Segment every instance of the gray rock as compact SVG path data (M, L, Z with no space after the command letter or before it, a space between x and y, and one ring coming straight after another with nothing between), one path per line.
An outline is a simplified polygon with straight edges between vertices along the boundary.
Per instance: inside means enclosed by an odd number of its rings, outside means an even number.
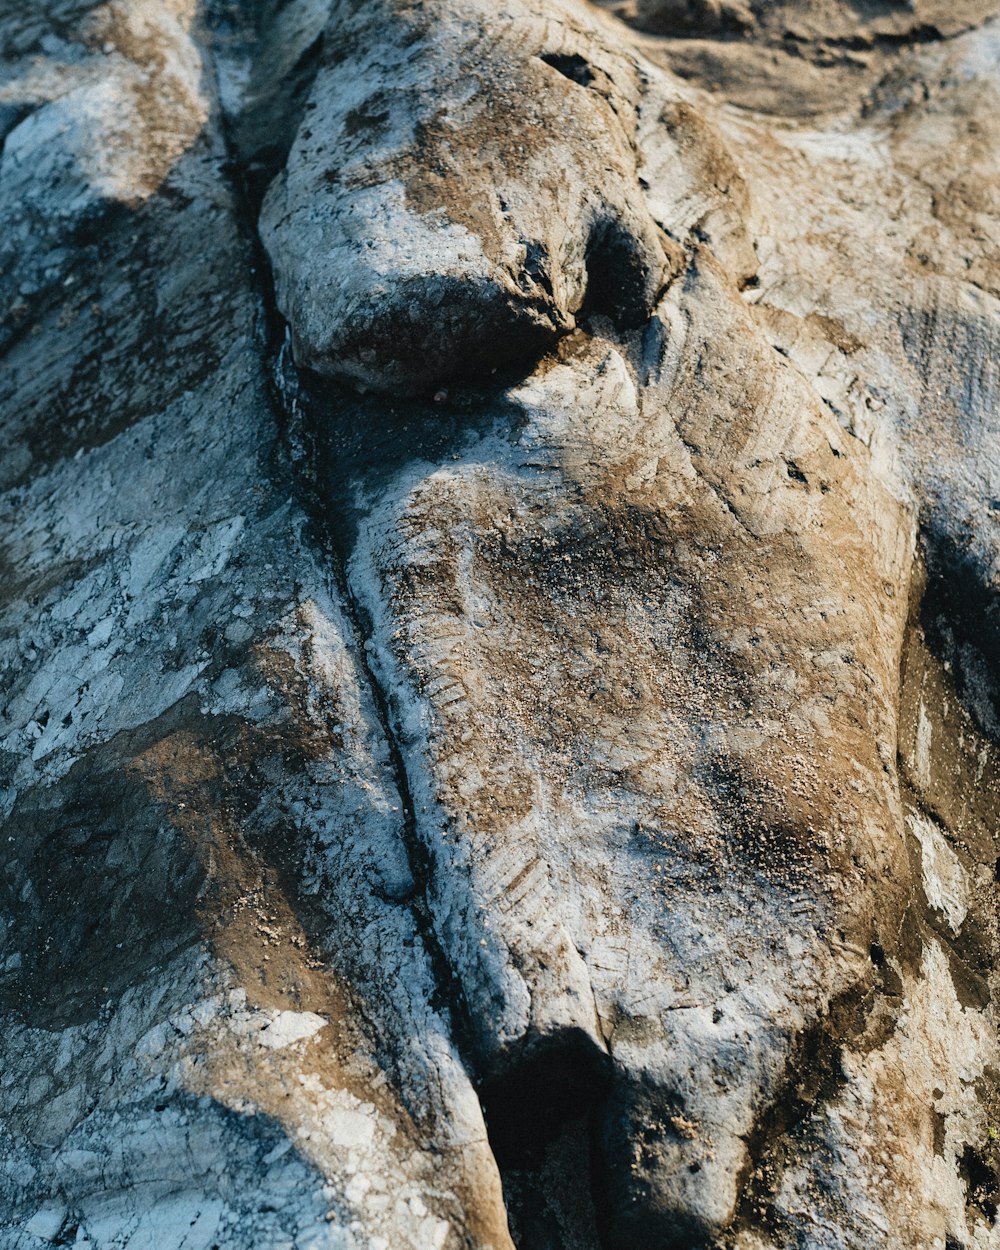
M510 1247L496 1173L477 1099L457 1053L413 900L416 886L388 747L345 604L313 547L268 396L263 316L200 50L185 33L194 11L164 15L151 5L119 6L79 28L81 41L115 39L54 76L28 62L10 94L54 90L7 138L0 178L15 210L36 224L11 251L24 272L58 239L68 242L57 282L39 291L30 330L7 344L3 387L6 438L23 451L5 466L0 746L5 824L0 1003L4 1006L0 1242L2 1246L465 1246ZM136 115L92 110L89 102L124 98L153 66L155 94ZM197 67L190 96L173 88L173 66ZM173 149L160 136L186 133Z
M419 6L385 0L362 5L340 0L333 4L321 63L288 161L264 200L260 232L273 264L277 303L290 324L297 362L303 367L400 394L431 390L454 376L470 377L539 355L573 327L585 303L623 326L643 323L663 282L665 263L656 227L635 189L637 170L633 135L639 74L634 60L595 30L579 5L519 0L498 17L495 7L480 0L439 0Z
M994 1250L1000 1180L995 991L1000 636L997 631L998 29L983 5L850 15L842 5L619 6L525 0L498 10L475 0L53 3L1 6L0 509L0 856L0 1248L42 1247L615 1250Z

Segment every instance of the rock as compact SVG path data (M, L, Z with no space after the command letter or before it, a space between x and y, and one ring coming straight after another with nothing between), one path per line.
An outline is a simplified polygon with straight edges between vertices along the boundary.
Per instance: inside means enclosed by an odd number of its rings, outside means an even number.
M412 897L416 888L388 746L358 652L350 614L313 548L268 396L263 315L201 50L185 32L195 15L136 3L84 20L48 103L37 98L48 78L29 61L4 89L35 108L7 137L0 182L32 229L16 237L16 264L34 273L59 244L58 277L36 294L30 331L8 341L4 365L5 467L2 634L4 919L0 990L3 1007L0 1245L207 1246L285 1245L510 1247L497 1175L477 1099L455 1048ZM123 99L155 66L158 108L124 116L89 103ZM174 64L197 70L194 102L163 77Z
M866 451L849 446L832 416L756 332L735 287L723 285L706 256L658 310L659 350L640 390L616 347L593 339L518 392L523 425L516 435L503 426L405 489L395 480L363 529L351 573L374 624L383 683L396 694L399 734L421 779L416 818L434 861L432 903L443 946L462 978L486 1067L581 1034L610 1056L613 1078L603 1141L616 1245L678 1245L722 1231L734 1217L747 1140L786 1095L799 1037L822 1024L838 997L865 998L872 978L871 943L893 948L907 903L899 795L878 746L895 738L896 669L875 659L900 652L913 533L908 512L873 484ZM840 587L836 610L814 611L818 586ZM758 619L754 604L781 604L780 612ZM678 1115L696 1126L689 1136L671 1130ZM832 741L853 743L849 755L829 756Z
M997 14L995 0L961 0L950 5L939 0L916 0L906 3L846 3L841 0L781 0L777 3L748 3L744 0L626 0L625 5L612 0L619 15L643 30L662 35L736 35L774 41L783 39L805 46L805 55L817 55L820 47L841 47L855 52L877 42L891 44L948 38L979 25Z
M640 30L656 37L643 40L643 52L670 70L745 108L789 117L840 112L849 98L859 100L883 79L901 52L955 36L979 26L999 13L996 0L962 0L958 3L935 0L908 0L898 3L848 3L837 0L781 0L777 3L749 3L741 0L595 0Z
M419 6L387 0L360 5L339 1L333 5L319 70L286 164L265 197L260 230L274 269L277 304L289 323L298 365L375 389L405 394L428 392L453 377L473 377L541 354L572 328L585 305L624 326L645 321L664 278L665 262L657 230L641 199L633 195L637 174L634 137L638 74L633 60L592 27L579 5L522 0L506 7L502 20L485 0L439 0Z
M998 38L992 7L686 4L519 0L500 11L476 0L51 3L0 9L2 416L1 643L0 1246L153 1246L517 1250L992 1250L1000 1199L996 906L1000 633L997 626Z

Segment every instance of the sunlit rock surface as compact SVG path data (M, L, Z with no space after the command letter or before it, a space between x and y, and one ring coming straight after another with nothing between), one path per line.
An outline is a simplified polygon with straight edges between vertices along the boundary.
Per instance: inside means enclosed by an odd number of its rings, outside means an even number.
M990 1250L1000 1243L1000 1061L996 1025L1000 571L1000 29L989 3L892 5L433 0L119 0L0 4L0 413L3 423L0 619L0 881L0 1247L185 1248L309 1247L434 1250Z
M286 163L265 196L260 231L273 265L277 304L290 323L298 363L323 373L406 394L540 354L573 326L586 301L624 327L645 323L661 287L665 262L657 228L637 187L636 114L642 74L624 49L595 30L580 7L560 0L516 0L501 12L488 0L434 0L425 6L390 0L336 0L330 13L316 77Z

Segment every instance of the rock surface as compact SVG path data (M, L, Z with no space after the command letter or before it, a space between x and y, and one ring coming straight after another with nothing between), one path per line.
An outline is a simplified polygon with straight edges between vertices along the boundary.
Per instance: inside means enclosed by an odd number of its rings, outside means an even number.
M590 30L577 6L558 0L516 0L499 13L489 0L434 0L417 6L402 0L339 0L331 6L327 37L304 115L286 162L265 197L260 231L273 265L277 304L291 326L297 362L313 370L403 395L540 354L572 328L585 300L623 326L645 323L661 285L665 266L657 229L636 187L635 110L640 87L638 69L626 53Z
M0 414L0 568L0 856L0 1247L443 1250L991 1250L1000 1243L1000 1056L996 1025L1000 510L1000 31L993 4L822 4L438 0L51 0L0 6Z

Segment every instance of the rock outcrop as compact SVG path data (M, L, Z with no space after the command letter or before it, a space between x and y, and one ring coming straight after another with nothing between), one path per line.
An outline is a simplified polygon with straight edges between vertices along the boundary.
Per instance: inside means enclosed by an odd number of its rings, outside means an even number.
M578 8L561 0L517 0L501 13L487 0L438 0L417 6L399 0L341 1L331 6L326 39L306 109L285 164L265 196L260 231L273 266L277 304L291 328L297 362L311 370L405 395L540 355L571 329L585 301L624 327L645 323L662 285L665 263L657 228L637 188L635 128L640 73L625 51L588 29Z
M0 8L2 533L0 765L4 904L0 932L0 1246L537 1250L989 1250L1000 1236L1000 1054L996 1021L1000 510L1000 30L991 5L734 4L563 0L267 0L49 0Z

